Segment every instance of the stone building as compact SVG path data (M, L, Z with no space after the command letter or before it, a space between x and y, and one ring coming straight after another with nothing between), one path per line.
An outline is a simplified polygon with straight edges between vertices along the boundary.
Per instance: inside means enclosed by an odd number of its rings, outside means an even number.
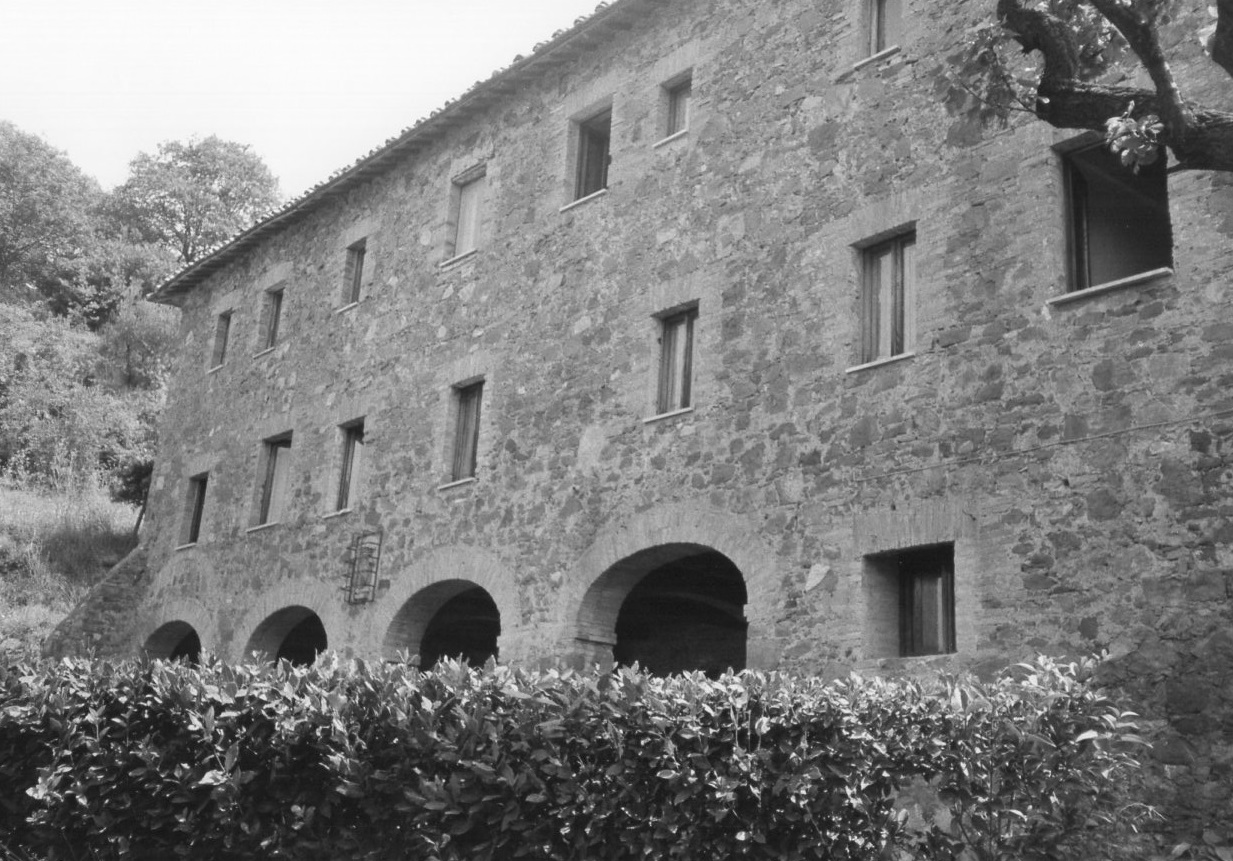
M60 628L52 650L309 658L321 648L368 656L461 654L518 663L639 661L654 669L777 668L805 673L997 668L1034 653L1112 653L1111 671L1161 724L1158 754L1179 790L1232 820L1227 780L1233 757L1230 603L1233 563L1233 319L1230 292L1233 193L1218 175L1121 170L1096 140L1029 121L984 127L944 76L966 28L992 15L991 0L926 3L892 0L619 0L592 14L164 284L155 299L181 308L184 346L172 385L141 545ZM1224 100L1196 44L1177 72L1215 102ZM1198 28L1199 5L1173 23L1179 45Z

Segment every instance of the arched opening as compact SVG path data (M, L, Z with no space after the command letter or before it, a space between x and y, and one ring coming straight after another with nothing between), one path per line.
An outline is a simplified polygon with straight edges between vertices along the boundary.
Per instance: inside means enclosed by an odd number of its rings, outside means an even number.
M594 657L602 657L603 647L610 644L612 660L619 664L637 664L656 675L698 670L714 677L728 669L745 669L748 625L743 614L748 597L743 574L729 558L707 546L692 544L668 544L640 551L611 566L591 588L583 602L578 639Z
M199 635L191 625L183 621L174 621L162 625L147 638L144 647L144 652L151 657L172 660L181 660L195 664L200 659L201 645Z
M497 657L500 631L500 614L493 598L486 590L467 580L446 580L434 584L413 595L396 614L383 640L383 653L387 660L396 659L401 652L420 655L420 667L427 669L444 657L464 659L473 666L482 666L488 659Z
M280 610L265 619L252 634L245 649L245 656L255 653L261 660L286 660L295 665L306 666L312 664L318 653L327 649L327 635L323 624L318 615L304 606L292 606Z

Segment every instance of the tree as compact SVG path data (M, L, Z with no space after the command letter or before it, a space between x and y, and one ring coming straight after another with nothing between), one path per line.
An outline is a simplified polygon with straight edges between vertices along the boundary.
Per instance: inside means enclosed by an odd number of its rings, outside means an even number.
M130 178L114 192L120 216L138 230L145 240L162 244L174 250L181 264L189 264L252 223L279 203L278 181L249 146L212 137L160 144L156 154L140 153L130 164Z
M1013 109L1023 109L1057 128L1100 130L1128 167L1154 162L1163 146L1172 151L1180 169L1233 171L1233 113L1203 106L1184 96L1169 57L1184 54L1176 40L1165 40L1161 29L1170 23L1174 4L1168 0L996 0L997 23L978 26L958 64L956 80L978 99L980 112L1005 119ZM1214 24L1199 31L1211 61L1233 77L1233 0L1215 0ZM1109 83L1101 76L1128 52L1151 80L1151 88ZM1008 43L1015 43L1025 57L1015 58Z
M34 135L23 132L11 123L0 120L0 295L19 294L39 281L53 276L56 268L78 258L92 241L92 217L102 193L96 183L80 171L65 155Z

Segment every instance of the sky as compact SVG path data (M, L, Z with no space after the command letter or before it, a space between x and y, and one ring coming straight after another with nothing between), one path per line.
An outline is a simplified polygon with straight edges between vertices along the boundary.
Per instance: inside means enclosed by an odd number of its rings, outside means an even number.
M277 176L285 198L296 197L524 53L594 10L599 0L185 0L0 0L0 118L41 136L109 190L126 179L129 161L140 152L155 152L160 142L212 135L250 145Z

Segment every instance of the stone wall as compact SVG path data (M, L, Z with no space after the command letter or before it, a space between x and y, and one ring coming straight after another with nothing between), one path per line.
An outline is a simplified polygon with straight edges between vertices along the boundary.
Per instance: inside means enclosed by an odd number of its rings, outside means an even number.
M1233 326L1228 293L1233 197L1226 182L1180 172L1168 180L1175 267L1170 276L1060 305L1068 284L1065 205L1057 145L1069 137L1027 120L999 130L973 123L942 77L963 28L991 14L992 2L910 4L901 51L861 67L860 3L690 1L640 5L627 30L521 82L495 107L469 117L368 182L348 185L247 254L238 255L183 299L183 350L164 419L139 587L111 577L132 612L101 627L102 597L78 613L55 647L137 652L162 625L189 622L208 651L240 659L262 621L292 605L321 618L332 649L387 656L410 641L456 582L483 587L499 610L502 661L610 661L619 604L646 570L641 553L716 550L735 563L746 581L747 665L800 672L994 670L1031 653L1111 652L1110 677L1136 693L1164 740L1157 754L1196 815L1233 819L1227 776L1233 752L1229 675ZM918 658L890 655L880 594L866 556L932 544L953 544L955 653ZM918 259L911 356L859 370L861 246L911 225ZM695 305L693 409L655 420L662 313ZM571 122L611 104L613 120L608 192L569 208ZM448 264L451 181L481 166L486 181L477 253ZM476 480L450 482L455 385L484 379ZM278 524L254 529L263 440L292 432L288 501ZM382 534L376 600L348 604L345 589L356 535ZM333 512L344 424L364 419L364 468L349 512ZM693 99L688 134L660 143L661 85L691 69ZM210 475L200 540L182 547L188 478ZM279 344L262 351L260 310L271 287L285 290ZM360 302L343 307L346 248L366 241ZM232 312L226 362L211 370L216 319ZM1184 81L1204 75L1196 47L1178 69ZM1195 16L1179 15L1175 39L1190 38Z

